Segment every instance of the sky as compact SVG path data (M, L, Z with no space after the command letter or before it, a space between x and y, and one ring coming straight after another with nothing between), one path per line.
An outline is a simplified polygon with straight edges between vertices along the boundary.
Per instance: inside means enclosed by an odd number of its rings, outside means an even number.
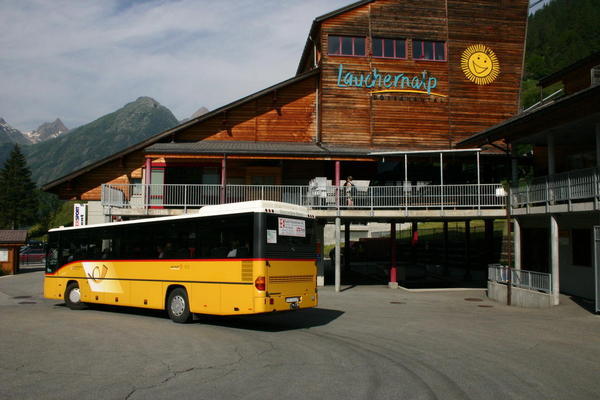
M92 121L125 105L141 96L150 96L171 110L179 120L190 117L202 105L211 110L294 76L312 22L316 17L351 3L355 0L54 0L0 0L0 115L12 126L25 132L36 128L42 123L59 118L71 129Z

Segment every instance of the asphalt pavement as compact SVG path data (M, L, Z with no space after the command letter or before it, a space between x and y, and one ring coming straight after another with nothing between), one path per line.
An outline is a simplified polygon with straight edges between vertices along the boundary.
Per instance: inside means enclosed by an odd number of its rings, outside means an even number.
M320 308L276 314L238 317L203 317L188 325L174 324L162 312L126 308L97 306L83 311L71 311L61 302L42 298L43 271L35 271L14 276L0 277L0 399L400 399L600 399L600 318L567 297L562 297L562 306L545 310L521 309L502 305L486 299L484 291L415 292L376 286L350 287L337 295L330 287L320 289Z

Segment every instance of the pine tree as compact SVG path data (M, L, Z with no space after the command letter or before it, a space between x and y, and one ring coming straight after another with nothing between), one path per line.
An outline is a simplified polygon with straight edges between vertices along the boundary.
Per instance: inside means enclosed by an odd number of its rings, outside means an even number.
M30 224L34 222L36 218L38 203L36 192L36 188L31 178L31 172L27 165L25 158L17 144L15 146L0 172L0 226L11 229L16 229Z

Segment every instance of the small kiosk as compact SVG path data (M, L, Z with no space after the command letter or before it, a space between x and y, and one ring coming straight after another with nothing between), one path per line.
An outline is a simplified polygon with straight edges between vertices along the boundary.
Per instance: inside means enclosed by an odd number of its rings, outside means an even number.
M27 230L0 230L0 270L2 275L15 274L19 271L19 251L21 247L27 243Z

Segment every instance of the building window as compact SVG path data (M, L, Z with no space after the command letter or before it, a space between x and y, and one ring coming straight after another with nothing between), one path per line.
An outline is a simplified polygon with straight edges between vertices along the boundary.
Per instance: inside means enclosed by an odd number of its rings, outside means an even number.
M373 38L372 41L372 51L373 57L404 59L406 58L406 39L395 39Z
M591 267L592 265L592 233L591 229L574 229L571 231L572 251L572 261L573 265Z
M418 60L425 60L446 61L445 42L440 41L412 40L413 48L413 59Z
M356 56L365 56L365 37L335 36L328 36L328 54L331 55Z

